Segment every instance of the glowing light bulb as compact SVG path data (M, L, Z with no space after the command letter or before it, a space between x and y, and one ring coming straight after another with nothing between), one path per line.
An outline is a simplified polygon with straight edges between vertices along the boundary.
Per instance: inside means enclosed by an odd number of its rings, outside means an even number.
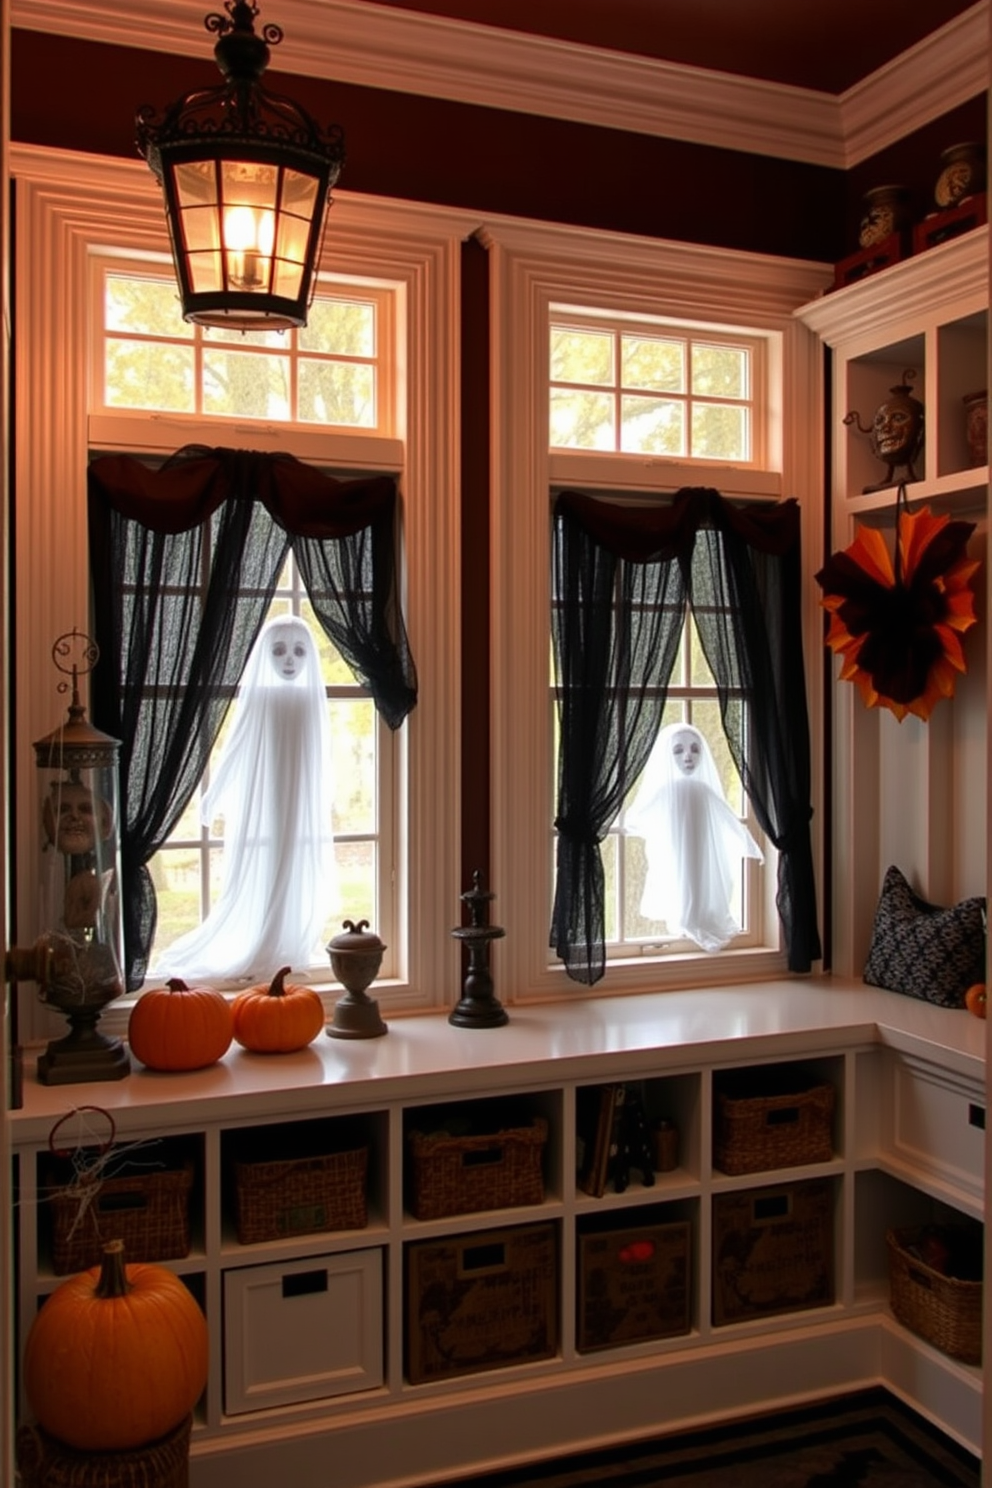
M245 205L226 209L224 216L224 242L230 282L237 288L248 290L264 287L268 280L275 235L275 214L270 210L256 210Z

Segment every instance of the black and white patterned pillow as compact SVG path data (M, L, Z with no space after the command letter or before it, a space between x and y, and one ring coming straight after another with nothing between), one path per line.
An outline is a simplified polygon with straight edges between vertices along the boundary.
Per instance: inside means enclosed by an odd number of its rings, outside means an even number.
M963 1008L965 992L973 983L985 981L985 898L968 898L949 908L933 905L916 895L897 866L887 868L875 917L871 945L862 978L866 983L948 1007Z

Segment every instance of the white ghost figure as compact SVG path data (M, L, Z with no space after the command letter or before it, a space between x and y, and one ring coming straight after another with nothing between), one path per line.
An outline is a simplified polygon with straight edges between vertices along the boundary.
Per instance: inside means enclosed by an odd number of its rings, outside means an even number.
M303 619L281 616L265 623L247 662L231 730L203 797L201 815L206 826L221 816L224 822L223 877L221 893L203 922L164 951L152 974L192 978L270 977L283 965L302 971L322 955L319 936L329 914L337 909L338 891L332 824L333 781L327 699L314 637Z
M625 830L645 839L647 870L639 913L649 920L664 921L671 935L690 938L706 951L718 951L742 930L730 909L743 858L764 859L758 844L725 799L717 769L705 737L692 725L677 723L662 728L642 775L639 789L625 819Z

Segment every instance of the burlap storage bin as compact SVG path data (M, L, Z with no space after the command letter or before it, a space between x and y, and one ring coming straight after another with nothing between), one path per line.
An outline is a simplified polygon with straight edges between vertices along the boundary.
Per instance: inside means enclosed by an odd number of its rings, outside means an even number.
M417 1384L492 1369L500 1369L554 1357L558 1341L558 1268L556 1227L549 1221L518 1227L482 1231L413 1243L407 1246L406 1345L408 1381Z

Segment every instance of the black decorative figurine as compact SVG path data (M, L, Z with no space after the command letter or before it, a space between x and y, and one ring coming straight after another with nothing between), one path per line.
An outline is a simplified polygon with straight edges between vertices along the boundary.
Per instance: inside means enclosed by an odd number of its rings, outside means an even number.
M464 942L468 949L469 965L461 1000L451 1013L448 1021L455 1026L467 1028L491 1028L505 1025L509 1020L506 1011L495 996L493 980L489 967L490 941L505 936L504 928L484 923L485 907L496 895L483 890L481 870L476 870L473 875L473 888L461 894L460 899L469 907L471 918L470 925L455 927L451 932L453 937Z

